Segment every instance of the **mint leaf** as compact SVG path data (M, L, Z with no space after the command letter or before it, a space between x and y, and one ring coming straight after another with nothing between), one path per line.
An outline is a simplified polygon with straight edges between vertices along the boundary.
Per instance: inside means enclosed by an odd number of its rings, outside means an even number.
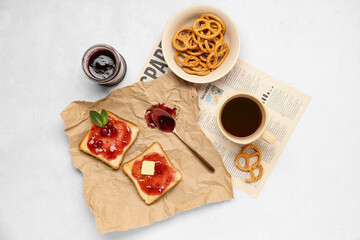
M109 119L108 114L106 110L102 109L101 113L102 121L103 126L105 126L108 122Z
M105 126L102 123L102 117L98 112L94 111L90 111L90 117L93 123L99 127Z

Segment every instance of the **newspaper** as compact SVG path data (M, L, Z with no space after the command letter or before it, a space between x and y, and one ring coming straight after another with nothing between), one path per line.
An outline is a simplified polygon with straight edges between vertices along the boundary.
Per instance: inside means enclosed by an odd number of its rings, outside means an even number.
M210 140L221 156L227 171L231 174L233 186L256 198L260 193L271 172L284 149L290 137L306 108L311 98L305 94L291 87L256 68L239 59L233 69L224 77L214 82L206 84L197 84L196 87L199 99L200 114L198 120L199 125ZM277 140L275 144L271 145L260 139L253 142L260 149L262 156L263 175L260 180L249 184L245 182L245 178L251 178L250 173L241 171L235 165L235 158L244 145L234 143L223 136L218 127L216 121L216 117L218 108L225 99L236 92L245 92L254 95L264 103L268 110L270 119L266 130L275 136ZM157 78L170 71L163 56L161 46L161 37L152 51L141 72L137 79L139 81L147 82ZM244 159L240 159L239 163L244 166Z

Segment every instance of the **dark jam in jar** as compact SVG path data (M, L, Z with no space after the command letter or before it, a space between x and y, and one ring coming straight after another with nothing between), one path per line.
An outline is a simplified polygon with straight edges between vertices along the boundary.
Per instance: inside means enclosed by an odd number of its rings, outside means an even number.
M101 50L99 50L92 54L89 60L89 70L92 75L96 78L101 79L105 79L109 77L114 73L115 67L115 58L111 52L105 49Z
M159 195L168 188L171 183L175 181L176 177L176 170L170 165L168 163L165 157L161 154L154 152L146 154L142 159L136 160L133 165L131 173L132 175L137 181L140 187L143 192L149 195ZM143 161L155 161L155 168L154 175L142 175L141 170Z
M159 108L169 113L173 119L176 119L176 114L177 116L176 110L178 110L174 107L175 108L166 107L164 103L158 103L160 104L153 105L149 108L147 109L144 117L146 121L148 126L155 129L156 125L152 119L151 115L153 111L155 108Z

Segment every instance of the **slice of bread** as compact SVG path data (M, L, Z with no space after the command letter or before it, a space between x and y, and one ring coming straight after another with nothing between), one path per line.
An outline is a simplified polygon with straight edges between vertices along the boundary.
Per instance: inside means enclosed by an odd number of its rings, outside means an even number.
M126 123L126 124L131 130L131 139L130 143L128 143L121 154L114 159L112 160L108 160L102 156L94 153L90 151L87 144L91 136L90 135L91 130L90 129L88 133L80 143L79 146L80 150L93 156L97 158L110 166L114 169L118 169L120 166L124 156L126 152L130 147L136 139L139 131L140 129L138 126L133 123L122 118L109 111L107 111L109 116L115 119L120 120Z
M182 175L180 171L174 167L174 166L169 159L159 143L155 142L141 154L128 162L124 163L122 167L122 168L125 173L133 182L140 196L145 202L147 204L151 204L154 202L171 189L182 179ZM174 177L174 181L170 183L170 185L159 195L149 195L143 191L137 181L132 174L132 169L135 162L137 160L143 159L144 156L149 153L154 153L152 152L158 153L164 156L169 166L176 172Z

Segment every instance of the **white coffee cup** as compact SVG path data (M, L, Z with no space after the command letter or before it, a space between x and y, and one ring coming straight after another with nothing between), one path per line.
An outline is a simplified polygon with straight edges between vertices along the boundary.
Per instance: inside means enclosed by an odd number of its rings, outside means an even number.
M245 93L236 93L225 100L219 108L217 116L217 123L222 133L230 140L236 143L243 144L248 144L260 138L271 144L276 143L276 138L271 134L265 130L269 120L268 112L264 104L258 99L252 95ZM249 135L245 135L248 131Z

